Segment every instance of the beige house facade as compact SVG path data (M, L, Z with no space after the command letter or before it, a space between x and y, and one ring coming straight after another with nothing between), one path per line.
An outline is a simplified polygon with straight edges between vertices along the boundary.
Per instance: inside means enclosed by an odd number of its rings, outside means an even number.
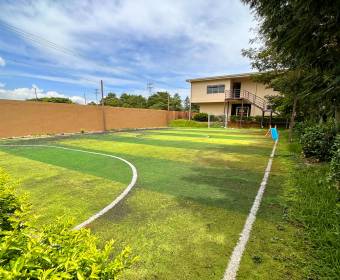
M277 95L278 93L271 88L267 88L264 84L255 82L251 78L254 73L244 73L242 74L238 74L200 78L190 79L186 80L191 84L191 103L199 105L201 111L213 115L226 115L228 119L233 115L252 116L271 115L271 109L265 97L268 95Z

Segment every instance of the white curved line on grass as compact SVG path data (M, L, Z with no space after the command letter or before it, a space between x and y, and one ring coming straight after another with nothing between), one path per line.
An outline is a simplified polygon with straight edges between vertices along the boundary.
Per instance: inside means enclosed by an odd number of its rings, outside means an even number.
M28 145L26 144L22 145L8 144L10 145L0 144L0 146L7 147L42 147L62 149L67 150L85 153L104 156L107 157L114 158L122 161L128 165L132 171L132 178L129 184L125 189L117 198L104 208L83 222L74 227L75 230L78 230L88 225L92 222L98 218L103 215L114 207L123 199L124 199L131 190L135 185L138 177L136 168L133 164L126 160L120 157L112 155L96 152L87 151L59 146L47 145Z
M225 272L224 276L222 280L235 280L237 275L237 271L238 271L243 254L250 236L253 224L256 219L256 215L260 205L267 183L270 173L273 160L275 153L276 148L278 141L275 141L267 166L265 170L264 176L248 216L245 223L239 239L233 251L229 261L228 266Z

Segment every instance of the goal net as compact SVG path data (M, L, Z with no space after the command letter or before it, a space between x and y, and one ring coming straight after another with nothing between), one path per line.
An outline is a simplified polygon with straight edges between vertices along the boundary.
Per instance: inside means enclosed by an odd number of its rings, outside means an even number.
M208 128L225 128L226 126L226 116L224 115L216 115L208 114Z

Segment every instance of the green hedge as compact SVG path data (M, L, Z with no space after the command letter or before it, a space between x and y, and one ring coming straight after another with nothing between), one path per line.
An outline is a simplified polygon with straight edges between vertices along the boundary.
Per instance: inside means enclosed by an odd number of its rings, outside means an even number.
M206 113L198 113L193 116L193 120L201 122L207 122L208 120L208 114Z
M98 248L96 238L92 235L88 229L72 230L70 221L59 220L56 222L38 229L32 226L29 217L29 206L22 197L18 196L15 191L15 185L6 173L0 169L0 261L0 279L117 279L117 276L137 259L132 257L129 247L122 250L117 250L114 245L114 241L107 242L102 250Z
M247 122L256 122L256 121L255 117L249 116L243 116L242 119L242 121ZM241 116L236 115L232 115L231 117L230 115L230 121L237 122L235 121L239 121L241 120Z

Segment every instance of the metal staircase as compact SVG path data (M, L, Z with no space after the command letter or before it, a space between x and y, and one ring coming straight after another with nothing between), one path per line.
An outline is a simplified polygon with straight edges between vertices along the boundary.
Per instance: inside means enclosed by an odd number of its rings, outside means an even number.
M272 114L275 113L271 108L270 104L263 98L256 95L246 90L236 89L232 89L234 90L226 90L225 93L224 105L225 127L227 127L227 124L229 119L228 115L229 109L229 105L230 101L234 101L237 100L241 101L242 111L240 118L240 127L242 127L243 113L243 107L245 102L248 103L248 102L253 105L260 109L262 112L261 124L261 128L263 128L264 118L265 112L269 112L270 114L270 123L271 125Z
M246 90L235 89L233 90L226 90L225 93L225 101L238 100L244 100L249 102L253 105L259 108L263 113L266 112L270 112L272 111L269 106L268 102L264 99Z

